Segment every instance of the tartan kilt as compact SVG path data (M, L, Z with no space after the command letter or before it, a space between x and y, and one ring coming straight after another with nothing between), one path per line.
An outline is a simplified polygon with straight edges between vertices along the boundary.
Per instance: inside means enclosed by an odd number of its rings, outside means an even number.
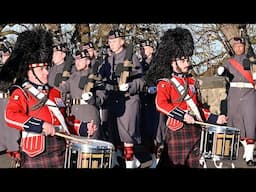
M197 168L201 166L199 165L200 153L200 143L201 129L199 126L193 125L184 124L184 126L180 129L176 131L173 131L168 128L167 134L167 138L168 154L171 165L176 166L184 166Z
M47 136L45 137L46 141L45 148L44 152L34 157L31 157L26 154L27 153L21 152L21 168L63 168L64 166L64 162L66 146L66 141L64 138L56 136Z

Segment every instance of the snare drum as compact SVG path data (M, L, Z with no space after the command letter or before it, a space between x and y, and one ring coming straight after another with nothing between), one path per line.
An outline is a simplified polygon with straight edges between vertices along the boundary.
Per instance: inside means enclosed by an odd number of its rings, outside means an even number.
M94 139L88 139L83 137L75 136L75 135L71 137L77 138L82 141L73 140L69 140L67 144L65 156L65 159L64 168L112 168L112 163L114 148L113 144L108 142Z
M236 160L238 156L239 143L240 139L240 130L236 128L223 126L208 126L210 127L203 128L201 136L200 151L204 158L219 160L222 159L232 160Z

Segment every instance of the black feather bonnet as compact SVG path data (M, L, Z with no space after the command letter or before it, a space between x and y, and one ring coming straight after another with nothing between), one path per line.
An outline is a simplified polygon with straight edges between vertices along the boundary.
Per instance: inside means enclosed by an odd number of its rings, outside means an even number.
M193 55L194 47L194 43L193 38L190 31L187 29L179 27L176 28L167 30L160 39L160 42L152 61L152 63L148 71L145 76L145 79L148 84L156 84L157 80L163 78L170 78L172 73L172 69L171 65L172 61L176 58L186 57L190 57Z
M48 31L41 28L37 28L25 31L20 33L18 36L11 55L6 62L3 67L0 73L0 84L3 84L0 88L5 89L11 84L14 83L18 84L23 82L27 77L27 73L30 64L41 63L47 63L49 66L52 62L53 48L53 41L52 34Z

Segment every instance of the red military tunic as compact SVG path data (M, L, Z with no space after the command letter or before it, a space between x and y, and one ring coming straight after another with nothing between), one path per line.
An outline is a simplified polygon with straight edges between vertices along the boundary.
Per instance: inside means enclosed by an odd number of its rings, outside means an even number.
M173 110L177 109L177 108L185 112L191 111L190 107L184 98L181 102L179 100L181 96L180 92L178 91L173 82L169 79L163 79L158 82L157 89L156 105L158 110L166 115L170 114ZM188 92L187 94L191 97L193 101L198 107L199 110L202 109L200 114L202 118L208 120L209 117L211 113L210 113L208 109L204 108L201 102L199 96L200 98L198 87L195 83L199 83L192 77L187 77L188 87ZM185 78L177 76L174 76L180 84L184 87L185 85Z
M168 156L169 156L171 166L175 166L179 165L193 167L200 167L199 164L200 155L199 154L199 144L201 132L201 128L199 126L183 123L184 116L188 111L192 111L190 107L183 96L183 100L180 93L173 82L169 79L160 79L157 85L156 106L159 111L169 117L167 123L168 128L167 133ZM217 119L217 115L212 114L206 109L202 107L202 103L200 101L200 93L197 87L197 81L191 76L182 74L178 75L172 75L184 88L187 80L187 94L190 96L197 107L203 120L207 120L215 123Z
M42 126L44 122L47 122L57 126L61 124L60 123L56 116L49 109L46 105L34 110L30 109L39 101L29 92L25 91L20 87L13 91L11 95L8 103L6 108L5 119L8 126L22 131L21 149L30 157L34 157L40 154L49 152L50 155L49 149L57 151L58 147L61 152L65 151L65 139L61 138L56 138L56 136L47 136L47 137L42 134ZM48 93L48 98L55 103L60 109L63 115L65 111L65 106L61 99L60 93L57 89L53 88L49 88ZM60 160L56 159L56 155L55 154L55 159L52 161L53 167L64 167ZM39 164L43 162L37 162L38 167L42 167ZM62 161L64 157L64 152L61 158ZM62 165L57 165L58 163L59 160ZM48 160L41 160L42 161L48 161ZM49 157L45 156L46 159Z

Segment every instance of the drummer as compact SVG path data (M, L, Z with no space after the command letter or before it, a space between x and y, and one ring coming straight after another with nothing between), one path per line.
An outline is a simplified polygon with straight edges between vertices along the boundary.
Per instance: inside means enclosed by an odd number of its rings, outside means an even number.
M65 106L61 98L60 92L56 89L48 86L48 71L48 67L52 60L53 48L52 36L50 32L40 28L35 28L35 29L25 31L19 34L15 45L12 54L3 67L0 73L0 85L9 88L15 81L15 85L10 88L11 94L6 108L5 119L8 126L22 131L21 148L21 168L64 168L64 158L66 147L66 140L62 137L55 136L55 127L61 125L65 126L65 122L63 120L65 116L64 111ZM91 123L88 123L86 129L91 130L95 128ZM47 102L56 107L51 108L47 105ZM68 132L68 129L63 129L62 132Z
M200 149L199 151L201 130L200 125L195 124L195 120L200 121L206 121L209 123L214 123L221 124L226 123L226 116L213 114L209 112L206 108L203 108L200 96L199 83L189 72L190 66L190 60L194 50L194 45L193 38L189 30L182 28L177 28L173 29L170 29L165 32L160 41L161 42L156 51L152 66L146 75L147 81L157 84L156 105L157 109L163 114L168 117L166 124L167 128L166 143L169 159L169 167L186 167L197 168L201 167L199 162L200 158Z

